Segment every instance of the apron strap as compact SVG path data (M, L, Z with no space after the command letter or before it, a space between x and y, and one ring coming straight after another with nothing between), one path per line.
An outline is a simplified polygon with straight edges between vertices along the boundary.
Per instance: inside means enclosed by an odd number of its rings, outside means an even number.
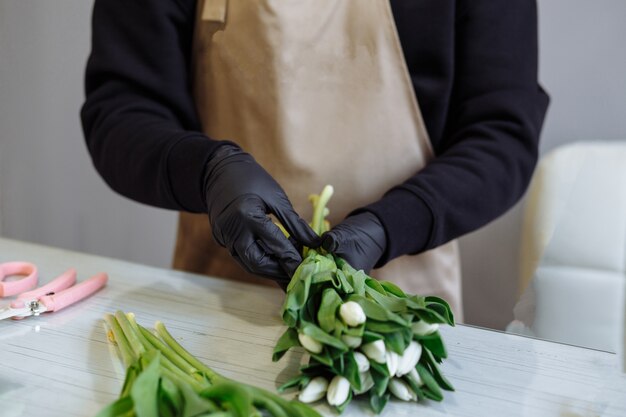
M213 33L224 28L226 21L227 8L228 4L228 0L204 0L201 10L201 21L211 29L209 30Z

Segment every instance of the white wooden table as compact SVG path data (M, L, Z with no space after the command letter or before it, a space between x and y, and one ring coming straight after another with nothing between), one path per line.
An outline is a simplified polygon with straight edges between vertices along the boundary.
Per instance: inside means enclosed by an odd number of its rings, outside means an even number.
M277 363L270 361L274 344L284 328L278 315L283 293L278 289L259 287L120 261L0 238L0 262L22 260L37 263L40 273L40 283L47 282L70 267L77 268L79 281L101 271L107 272L111 278L108 286L93 297L65 310L19 321L5 320L0 322L0 416L91 416L117 397L123 380L124 370L106 340L102 318L105 313L121 310L135 313L140 324L151 326L160 319L186 348L210 366L227 376L272 390L293 375L299 363L301 353L290 353ZM457 389L455 393L446 392L444 402L404 403L393 399L383 412L383 416L461 416L465 417L554 416L570 417L597 416L626 417L626 376L618 372L618 358L613 354L465 326L442 329L450 356L442 368ZM372 415L364 401L356 401L345 411L344 416ZM317 406L323 415L335 415L329 407Z

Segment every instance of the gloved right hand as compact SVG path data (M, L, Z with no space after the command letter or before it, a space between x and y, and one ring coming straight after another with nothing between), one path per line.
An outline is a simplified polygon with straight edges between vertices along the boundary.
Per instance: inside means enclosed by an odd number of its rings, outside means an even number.
M222 246L227 248L236 261L248 272L274 279L284 286L302 260L300 253L296 247L272 221L268 214L274 214L297 243L307 246L315 247L319 245L319 238L306 222L296 213L282 188L250 155L234 145L226 144L218 148L207 163L204 181L205 197L209 219L214 239Z

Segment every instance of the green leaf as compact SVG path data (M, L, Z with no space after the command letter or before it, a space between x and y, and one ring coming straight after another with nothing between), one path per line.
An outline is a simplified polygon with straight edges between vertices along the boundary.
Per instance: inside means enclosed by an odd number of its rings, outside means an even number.
M309 364L303 365L300 368L300 372L305 375L312 376L317 376L322 374L326 370L326 366L316 361L312 358L309 360Z
M219 411L219 409L214 402L201 396L192 389L189 385L179 381L178 385L184 402L184 412L181 414L177 412L176 416L189 417L193 417L208 413Z
M407 376L402 377L402 378L411 388L416 394L418 398L418 402L424 399L425 395L421 387L416 384L415 381Z
M406 295L402 289L395 284L391 282L387 281L379 281L380 284L384 289L387 293L392 294L396 296L401 298L405 298L407 296Z
M416 364L416 369L421 379L424 384L423 389L424 393L427 397L436 401L441 401L443 398L443 394L437 382L425 366L420 363Z
M373 289L383 295L387 295L386 292L380 283L375 279L370 277L366 277L365 282L366 286L372 289Z
M426 338L422 338L420 341L422 345L438 358L447 358L447 351L444 344L443 340L440 336L439 332L435 332L427 336L431 336Z
M384 321L393 321L400 324L406 326L410 325L401 317L396 314L385 309L385 308L371 300L368 299L362 296L352 295L348 297L348 301L353 301L359 304L362 308L368 318L373 320Z
M365 328L370 331L383 334L391 333L400 331L407 328L406 326L394 322L384 321L371 320L367 320L365 324Z
M302 330L301 328L302 333L311 337L323 344L335 347L341 351L347 351L348 347L341 340L330 335L323 330L317 326L311 323L303 323Z
M395 333L390 333L386 335L385 342L386 346L391 350L395 352L401 356L407 345L402 332L393 332Z
M315 354L311 353L311 357L316 360L316 361L325 365L329 367L333 367L333 359L329 353L327 348L319 354Z
M378 333L366 330L365 330L363 334L363 337L362 344L373 342L377 340L384 340L384 336Z
M285 310L282 315L283 321L288 327L294 327L297 325L298 317L298 310Z
M391 295L384 295L373 289L367 286L365 290L368 296L372 298L375 302L379 304L387 310L397 313L401 313L407 311L407 303L405 298L399 298L395 296Z
M348 281L351 285L355 294L363 296L365 295L365 289L366 285L365 282L368 277L362 270L352 272L348 272L344 269L342 269Z
M350 351L343 355L344 361L344 369L342 374L350 383L353 389L357 390L357 391L361 389L361 382L359 373L358 369L358 365L354 357L353 351Z
M322 270L312 275L311 282L312 285L316 285L321 284L326 282L330 282L334 284L336 281L338 285L338 282L335 277L334 271L328 270Z
M298 333L296 329L289 327L283 334L279 339L273 351L272 361L276 362L291 348L295 346L301 346L298 337Z
M291 405L293 410L296 412L294 416L297 417L321 417L320 414L305 404L301 403L297 401L289 401L290 405Z
M365 329L365 324L364 326L363 324L355 327L350 327L343 325L342 324L341 331L342 329L342 334L350 336L361 337L363 336ZM337 321L341 322L340 320Z
M390 379L388 370L386 364L381 364L371 361L370 364L370 373L374 382L374 386L372 390L380 396L384 394L387 388Z
M443 374L438 364L433 356L430 351L424 350L422 355L420 361L428 366L434 378L437 382L439 386L445 390L451 391L455 390L453 386L447 378Z
M300 375L295 376L277 388L278 393L279 392L284 392L284 391L297 386L305 386L311 379L311 377L307 375L303 374L298 374Z
M213 401L221 407L225 408L231 411L235 417L249 417L252 412L252 399L249 391L239 384L227 381L223 381L201 391L200 395L205 398Z
M370 397L369 402L372 409L376 414L380 414L386 405L391 395L388 393L383 394L382 396L373 390L370 390Z
M119 398L115 401L99 411L96 417L119 417L126 416L130 415L133 410L134 406L132 398L129 396L124 396Z
M160 384L158 404L159 404L159 416L168 417L175 417L181 414L184 407L183 398L177 386L168 378L162 376Z
M335 328L337 310L342 303L341 298L333 288L326 288L323 292L317 315L317 319L321 329L328 333L332 332Z
M160 359L161 355L159 351L153 350L148 350L139 359L143 370L137 377L130 390L130 394L133 400L137 417L152 417L158 415L158 402L159 386L161 374L160 367Z
M130 396L130 390L141 371L139 361L136 361L127 367L124 383L120 395L120 397Z
M451 308L449 304L443 299L439 297L433 296L425 296L425 301L430 308L429 303L434 303L438 304L445 309L445 313L439 313L448 319L448 325L455 326L454 316Z
M448 324L447 319L436 311L432 309L426 308L420 308L418 309L414 309L415 315L421 319L428 323L433 323Z
M348 294L349 294L355 291L354 290L343 271L337 269L336 273L336 277L337 277L342 289L343 293Z

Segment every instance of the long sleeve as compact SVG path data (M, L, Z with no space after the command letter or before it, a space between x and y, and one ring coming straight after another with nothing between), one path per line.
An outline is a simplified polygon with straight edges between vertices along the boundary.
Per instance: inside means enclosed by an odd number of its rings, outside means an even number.
M200 212L205 210L202 187L203 170L207 160L220 143L209 139L201 133L191 94L190 60L196 1L116 0L96 0L93 12L92 29L92 50L87 64L85 84L86 99L81 112L84 134L94 166L110 187L121 194L140 202L164 208Z
M539 86L537 78L537 24L535 0L513 0L505 2L495 2L488 0L465 0L457 2L455 11L451 6L455 30L432 43L438 47L448 43L454 52L449 58L450 66L432 64L433 72L430 84L414 74L421 70L413 58L411 36L405 32L416 29L402 24L402 7L415 7L398 5L395 10L408 63L411 70L419 100L424 92L425 120L433 122L429 127L436 155L432 162L403 183L389 190L382 199L364 208L376 214L384 225L388 235L388 247L379 266L400 255L416 253L436 247L486 224L505 212L523 195L531 178L538 156L538 139L549 99ZM447 112L438 112L445 116L441 135L431 114L435 105L446 101L445 90L438 84L445 79L452 79ZM429 27L425 22L423 33L428 33ZM443 73L448 66L452 74ZM433 91L442 95L433 98Z

